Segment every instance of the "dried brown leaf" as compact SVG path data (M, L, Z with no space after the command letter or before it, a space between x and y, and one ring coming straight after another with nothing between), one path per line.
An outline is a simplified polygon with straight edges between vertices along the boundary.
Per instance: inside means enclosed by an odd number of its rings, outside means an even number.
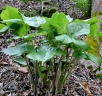
M85 91L88 96L92 96L92 95L89 88L87 83L83 82L79 82L80 85Z
M19 67L16 69L23 73L27 74L28 72L27 68L25 67Z
M7 46L10 47L15 46L15 44L13 40L10 44L10 45Z

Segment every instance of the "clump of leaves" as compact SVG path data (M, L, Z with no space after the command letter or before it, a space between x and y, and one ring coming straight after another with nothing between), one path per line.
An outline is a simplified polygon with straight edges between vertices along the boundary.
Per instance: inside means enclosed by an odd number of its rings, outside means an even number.
M85 60L90 60L98 64L98 68L99 70L102 62L102 61L96 54L90 53L89 49L93 50L90 45L90 44L77 38L79 36L84 34L86 35L98 37L97 33L93 30L96 25L97 18L92 18L86 21L78 20L79 19L74 20L68 16L66 16L62 11L61 13L57 12L54 13L51 18L37 16L33 17L26 17L15 8L8 6L6 6L5 11L4 9L0 15L0 16L2 20L1 22L0 33L7 33L9 29L13 31L11 32L16 36L10 39L12 40L17 39L22 39L22 41L18 44L12 47L7 48L1 51L8 55L14 56L16 57L14 61L26 66L28 66L30 75L31 83L31 85L34 86L34 90L35 96L36 96L37 92L37 82L40 78L40 82L41 84L44 89L46 85L46 89L50 91L50 86L52 86L52 95L56 95L62 92L63 85L64 85L68 77L71 73L74 68L78 63L78 61L82 58L87 59ZM35 36L39 36L40 35L44 35L46 38L40 42L44 43L43 44L36 47L34 44L35 43L33 39ZM36 33L32 33L30 29L30 26L35 28L37 32ZM35 78L33 78L33 68L34 70ZM32 63L34 67L33 67L29 64ZM32 89L33 91L33 87L32 86ZM94 33L91 32L93 31Z

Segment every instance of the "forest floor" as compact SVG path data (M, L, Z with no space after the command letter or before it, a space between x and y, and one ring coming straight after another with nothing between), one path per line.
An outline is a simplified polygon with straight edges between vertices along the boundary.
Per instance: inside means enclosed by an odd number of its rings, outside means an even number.
M35 96L31 93L30 89L29 74L27 69L12 61L12 57L6 55L0 52L0 96ZM102 96L102 81L97 78L95 74L86 67L85 62L84 64L80 62L78 64L72 72L72 74L70 75L63 88L62 94L60 94L57 96ZM8 4L12 6L16 7L21 10L32 10L33 8L37 9L36 8L41 10L41 3L32 2L28 3L21 3L15 0L1 0L0 3L0 8L2 8L6 5L4 4ZM66 0L51 0L56 3L57 7L56 8L57 10L65 12L66 14L70 14L72 17L79 18L77 17L84 18L83 13L80 13L80 14L75 10L72 12L68 13L66 10L66 5L67 7L69 3L71 6L71 2L70 2ZM13 36L9 33L5 34L4 36L4 34L0 35L0 50L4 49L2 48L8 48L6 47L10 46L15 43L13 42L11 42L7 44L5 44L5 42L7 39L12 37ZM49 96L45 90L40 88L38 88L38 96ZM53 3L51 2L48 7L51 8L49 7L53 6ZM41 12L40 10L39 12ZM90 95L89 94L90 92Z

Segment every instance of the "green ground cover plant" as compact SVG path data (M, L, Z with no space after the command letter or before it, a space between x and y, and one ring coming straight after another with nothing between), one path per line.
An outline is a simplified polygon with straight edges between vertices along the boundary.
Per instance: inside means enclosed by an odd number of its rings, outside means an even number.
M91 9L91 0L76 0L78 1L75 0L76 3L76 7L80 9L81 11L85 13L85 14L87 17ZM73 0L73 1L74 1L74 0Z
M97 33L98 28L96 23L100 21L95 17L91 18L87 20L81 20L77 19L73 20L70 16L66 16L62 11L61 13L57 12L54 13L51 18L45 17L36 16L32 17L26 17L15 8L7 5L5 9L1 12L0 17L2 21L0 21L0 32L1 34L5 34L11 30L14 35L14 37L10 39L9 40L9 41L16 40L20 40L21 42L15 46L4 49L0 52L3 52L8 55L15 57L13 62L19 62L17 63L24 65L22 66L28 67L30 76L31 88L31 90L35 90L34 91L35 96L36 96L37 92L37 88L39 79L40 79L41 86L50 92L51 88L52 90L52 94L53 96L58 94L62 92L62 90L63 86L70 75L72 71L78 63L78 61L82 58L88 60L90 60L95 63L98 64L98 69L97 67L96 71L101 69L100 68L102 61L99 54L96 54L98 49L92 45L90 44L88 40L97 40L102 34L101 32ZM34 46L35 43L33 39L33 38L37 36L43 36L46 38L38 42L43 44L38 46ZM77 37L82 35L88 35L88 37L84 40L83 40L77 39L79 38ZM31 27L35 27L36 33L32 33L31 31ZM33 65L32 67L30 64L31 62ZM89 37L91 38L93 39L89 39ZM97 49L96 50L96 51L93 50Z

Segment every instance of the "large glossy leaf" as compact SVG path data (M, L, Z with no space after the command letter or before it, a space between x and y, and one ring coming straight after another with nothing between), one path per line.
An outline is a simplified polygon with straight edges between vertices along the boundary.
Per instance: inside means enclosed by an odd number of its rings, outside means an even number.
M22 17L24 22L28 25L30 26L37 27L38 27L42 24L46 22L46 20L42 17L38 16L34 17L25 17L22 13L21 15Z
M60 13L56 12L52 15L51 19L51 23L50 21L51 25L52 25L56 27L58 29L59 33L64 33L65 30L67 25L68 25L68 21L69 22L65 14L62 12Z
M44 30L48 30L50 26L50 18L45 18L46 20L47 21L43 24L41 24L42 29Z
M96 17L92 17L92 18L85 20L83 20L89 24L95 24L101 21Z
M17 23L12 23L10 27L11 30L15 30L15 31L19 29L22 25Z
M26 44L19 44L19 45L12 47L10 47L1 51L2 52L3 52L8 55L19 56L24 53L28 53L35 52L35 50L33 46Z
M14 61L22 65L27 65L26 60L25 59L21 57L18 57L14 59Z
M54 56L54 52L50 51L46 51L48 52L37 52L28 54L27 57L31 59L44 62L50 59Z
M35 51L35 49L33 45L31 45L24 43L26 44L20 44L16 46L20 48L19 49L26 53L36 52Z
M77 58L78 59L86 59L87 58L86 53L82 53L80 50L76 49L75 49L73 53L73 56Z
M45 51L49 51L54 52L54 55L64 55L65 54L64 51L59 48L57 48L50 46L44 45L46 46L40 46L37 48L37 52L43 51L47 52Z
M73 20L74 19L69 16L71 15L66 15L67 18L69 22L72 22Z
M97 35L97 32L98 28L97 24L91 24L90 27L90 36L92 36L92 37Z
M75 39L73 38L72 40L76 47L81 50L85 50L84 51L88 49L89 48L86 42L85 42L81 40Z
M12 31L13 29L13 32L15 35L22 36L26 34L28 32L29 28L26 24L23 24L23 21L20 19L11 19L2 21L4 23L9 23L9 25L7 25L3 28L0 30L0 32L4 32L8 30L10 28Z
M102 60L96 56L90 53L88 54L87 55L87 59L90 60L95 63L98 64L99 70L102 63Z
M2 20L6 20L10 19L10 16L9 11L5 10L3 10L0 15L0 16Z
M14 30L13 33L18 36L23 36L28 33L29 29L29 26L25 24L22 24L18 30Z
M90 33L90 24L85 24L81 22L79 22L73 23L73 22L69 24L68 25L67 29L68 28L69 35L70 34L75 37L78 36L85 34L86 34L86 35Z
M0 30L4 27L6 26L4 24L0 24Z
M17 46L13 47L10 47L6 49L5 49L1 51L8 55L19 56L25 51L23 50L22 50Z
M15 19L21 19L22 18L19 13L18 9L7 5L5 9L6 10L3 10L0 16L2 20Z
M6 25L8 26L4 26L0 31L0 33L2 33L7 32L10 27L10 25Z
M96 35L96 37L102 37L102 32L98 32Z
M93 17L87 20L83 20L86 22L89 24L90 24L90 36L96 36L97 34L98 28L97 23L101 21L96 17Z
M90 27L90 36L96 36L98 29L98 28L97 24L91 24Z
M54 38L58 41L60 41L65 44L69 44L69 43L73 42L71 37L65 34L57 36Z
M49 46L41 46L37 48L37 52L33 52L27 55L28 58L35 60L44 62L52 58L56 55L62 55L65 53L60 49L59 49Z
M3 20L2 23L22 23L24 21L21 19L10 19L6 20Z
M78 49L80 49L84 50L88 49L88 47L87 43L81 40L77 39L74 38L69 36L70 35L62 34L64 35L56 36L55 38L56 40L61 42L65 44L73 43Z
M29 54L28 53L27 57L34 60L41 61L42 61L45 56L46 56L45 52L33 52Z

